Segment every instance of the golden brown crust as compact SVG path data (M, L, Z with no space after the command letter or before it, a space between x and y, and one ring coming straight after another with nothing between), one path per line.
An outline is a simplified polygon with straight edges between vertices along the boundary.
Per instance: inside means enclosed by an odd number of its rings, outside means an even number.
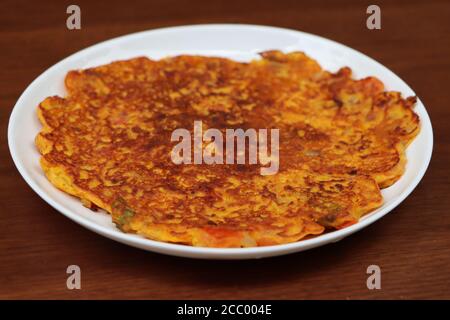
M350 68L343 68L336 73L325 72L316 62L300 52L285 54L278 51L261 53L262 59L244 64L221 58L190 56L179 56L155 61L145 58L120 61L91 69L68 72L65 81L68 97L48 97L38 106L38 116L43 126L35 141L42 156L41 165L49 180L58 188L81 199L85 206L102 208L110 213L115 224L123 231L140 234L151 239L197 246L222 247L241 247L271 245L296 241L353 224L363 215L383 204L380 189L391 185L403 175L406 160L405 149L419 131L419 117L413 112L414 98L403 99L399 93L386 91L378 79L371 77L353 81ZM205 127L222 129L231 128L280 128L280 172L272 176L260 176L259 165L176 165L170 161L170 152L175 143L170 143L170 133L177 128L192 129L194 120L202 120Z

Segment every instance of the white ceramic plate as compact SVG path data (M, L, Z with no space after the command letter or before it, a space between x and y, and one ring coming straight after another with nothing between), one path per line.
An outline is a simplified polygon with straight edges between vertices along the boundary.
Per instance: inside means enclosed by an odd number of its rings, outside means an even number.
M108 238L142 249L172 255L195 258L220 259L242 259L267 257L302 251L339 240L367 226L382 217L394 208L410 194L424 175L431 157L433 140L431 123L422 102L418 100L415 110L420 117L422 129L420 133L407 150L408 163L405 173L399 181L389 188L383 190L384 205L361 219L358 223L349 227L310 239L283 245L249 248L201 248L154 241L135 235L123 233L115 228L108 214L99 212L95 213L81 205L80 201L56 189L45 177L39 165L40 156L34 145L34 139L41 127L36 115L36 105L46 97L53 95L65 96L64 78L68 70L91 67L116 60L144 55L156 59L169 55L184 54L195 54L226 57L241 61L257 58L257 53L265 50L278 49L287 52L298 50L303 51L315 59L327 70L334 71L343 66L351 67L356 78L372 75L381 79L389 90L399 91L405 96L416 95L408 85L392 72L377 62L359 52L338 43L313 35L297 31L263 26L241 25L195 25L160 29L142 32L116 38L93 46L74 54L51 67L31 83L18 100L11 115L8 130L8 141L13 160L22 176L35 192L54 208L72 220L89 229Z

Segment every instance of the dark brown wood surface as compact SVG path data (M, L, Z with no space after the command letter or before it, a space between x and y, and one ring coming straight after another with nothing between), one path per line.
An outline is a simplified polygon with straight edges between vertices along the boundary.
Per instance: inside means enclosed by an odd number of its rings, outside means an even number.
M36 298L91 299L103 298L188 299L232 298L247 299L366 299L450 298L450 194L449 181L450 143L450 1L377 1L382 13L382 30L368 30L365 26L367 1L250 1L240 0L214 1L168 0L118 1L73 1L82 8L82 30L70 32L66 27L66 9L71 1L0 1L0 152L0 204L2 228L0 234L0 298ZM104 238L87 230L64 217L39 198L27 185L16 170L9 154L6 132L9 115L17 99L31 81L54 63L79 50L103 40L137 31L168 26L200 23L246 23L279 26L310 32L344 43L378 60L403 78L422 99L430 115L434 129L435 144L433 156L428 172L416 190L397 208L378 222L340 242L305 252L281 257L249 261L200 261L166 256L138 250ZM382 290L368 290L366 286L366 268L372 264L380 265L382 273ZM82 272L82 290L66 289L66 267L73 264L80 265Z

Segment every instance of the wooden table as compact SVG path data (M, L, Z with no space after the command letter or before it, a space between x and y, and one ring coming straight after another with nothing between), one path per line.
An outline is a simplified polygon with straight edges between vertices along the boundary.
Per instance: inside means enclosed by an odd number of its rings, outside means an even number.
M450 131L450 1L410 1L396 4L391 1L377 1L382 13L382 30L368 30L365 25L367 2L339 1L247 1L241 0L169 1L165 0L128 2L124 1L75 1L82 9L82 30L70 31L66 28L66 8L71 3L63 1L39 2L2 0L0 15L0 95L1 99L0 118L1 133L0 192L1 219L3 226L0 236L0 298L35 298L94 299L100 298L191 299L229 298L244 299L364 299L450 298L450 197L449 193ZM434 154L429 170L416 190L396 209L378 222L343 241L306 252L256 261L203 261L171 257L134 249L99 236L72 222L51 208L32 191L17 172L9 155L6 135L8 118L14 104L27 85L43 71L64 57L97 42L128 33L165 26L219 22L273 25L314 33L346 44L378 60L403 78L418 94L426 106L433 123L435 138ZM82 268L82 290L66 289L66 267L74 263ZM380 265L382 273L382 290L368 290L366 286L366 268L372 264Z

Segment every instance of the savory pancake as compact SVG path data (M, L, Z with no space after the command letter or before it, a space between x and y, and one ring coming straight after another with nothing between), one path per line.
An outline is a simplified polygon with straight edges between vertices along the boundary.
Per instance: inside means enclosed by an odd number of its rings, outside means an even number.
M380 189L390 186L402 176L406 164L405 149L419 131L419 118L413 111L415 97L404 98L397 92L386 92L380 80L370 77L360 80L352 80L350 68L343 68L334 73L323 70L317 62L300 52L286 54L276 51L261 53L262 59L241 63L222 58L183 55L154 61L147 58L137 58L88 69L68 72L65 82L68 93L66 97L49 97L38 106L38 116L44 127L35 140L41 155L41 165L48 179L58 188L81 199L84 205L93 208L99 207L110 213L116 226L125 232L136 233L155 240L206 247L241 247L271 245L291 242L356 223L358 218L383 204ZM174 164L169 156L175 143L171 141L171 133L178 128L192 130L194 121L202 121L204 128L216 128L222 131L235 128L280 129L279 173L262 177L258 166L247 164Z

